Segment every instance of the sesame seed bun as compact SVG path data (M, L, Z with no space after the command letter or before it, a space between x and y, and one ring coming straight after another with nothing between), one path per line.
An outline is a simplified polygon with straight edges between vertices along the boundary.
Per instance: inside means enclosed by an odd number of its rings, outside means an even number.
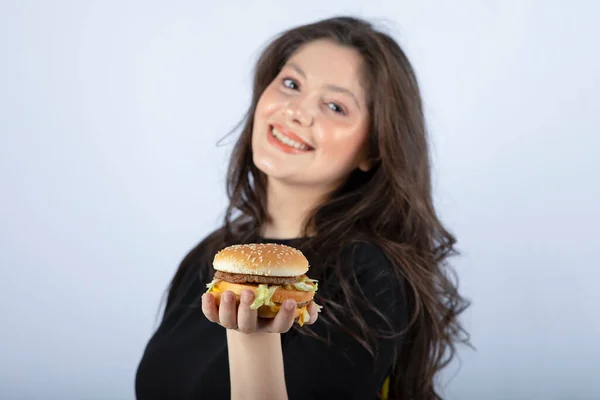
M300 276L304 274L308 271L309 267L308 261L301 251L292 247L280 244L267 243L265 244L253 244L235 245L229 246L223 249L216 254L213 261L213 266L215 270L229 273L240 274L282 277Z

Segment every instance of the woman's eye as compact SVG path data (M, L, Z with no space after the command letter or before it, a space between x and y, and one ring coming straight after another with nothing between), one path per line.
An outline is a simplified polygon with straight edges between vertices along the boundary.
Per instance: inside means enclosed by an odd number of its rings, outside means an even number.
M327 103L328 107L333 111L337 113L344 114L346 114L345 113L344 109L335 103Z
M295 90L299 87L298 86L295 81L289 78L285 78L283 81L283 85L288 88L291 89Z

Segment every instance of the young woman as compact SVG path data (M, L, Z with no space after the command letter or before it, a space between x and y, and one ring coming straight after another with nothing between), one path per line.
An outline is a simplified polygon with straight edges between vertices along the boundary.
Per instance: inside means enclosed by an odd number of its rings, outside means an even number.
M446 261L454 252L455 240L438 219L432 202L427 138L418 84L412 67L395 40L361 20L345 17L324 20L285 31L264 50L256 66L252 100L243 129L232 153L227 181L229 202L223 226L204 239L185 257L171 282L164 319L147 346L136 375L137 399L377 399L441 399L433 382L437 373L454 356L456 343L468 341L457 317L468 304L457 292ZM324 307L320 314L314 304L310 307L310 321L302 327L293 323L294 312L283 309L270 323L258 323L255 311L251 310L252 292L243 293L239 308L232 292L223 293L220 308L205 287L214 274L211 263L216 252L229 245L243 243L279 243L299 248L310 261L309 277L320 281L316 301Z

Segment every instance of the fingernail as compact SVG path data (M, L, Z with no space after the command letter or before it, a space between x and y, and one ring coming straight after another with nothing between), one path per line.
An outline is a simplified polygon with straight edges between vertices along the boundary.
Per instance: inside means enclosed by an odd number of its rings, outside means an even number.
M223 301L226 303L230 303L232 301L232 297L231 294L227 293L226 292L223 296Z
M292 300L288 300L287 302L286 300L285 308L289 311L293 310L295 307L295 305L293 301Z
M244 292L242 295L242 298L245 303L250 303L252 299L252 294L248 292Z

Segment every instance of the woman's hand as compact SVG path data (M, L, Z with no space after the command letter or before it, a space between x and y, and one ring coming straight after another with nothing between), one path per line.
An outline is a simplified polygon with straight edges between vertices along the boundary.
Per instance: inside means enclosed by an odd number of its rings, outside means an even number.
M219 324L225 328L248 334L259 333L285 333L293 326L296 309L296 302L291 299L285 301L275 318L259 318L257 311L250 308L250 304L254 301L254 293L250 290L246 290L241 293L239 304L234 293L230 291L226 291L220 295L220 306L217 306L215 298L212 294L207 293L202 296L202 310L207 319L215 323ZM314 302L311 302L308 307L310 318L305 324L314 324L318 317L318 308Z

